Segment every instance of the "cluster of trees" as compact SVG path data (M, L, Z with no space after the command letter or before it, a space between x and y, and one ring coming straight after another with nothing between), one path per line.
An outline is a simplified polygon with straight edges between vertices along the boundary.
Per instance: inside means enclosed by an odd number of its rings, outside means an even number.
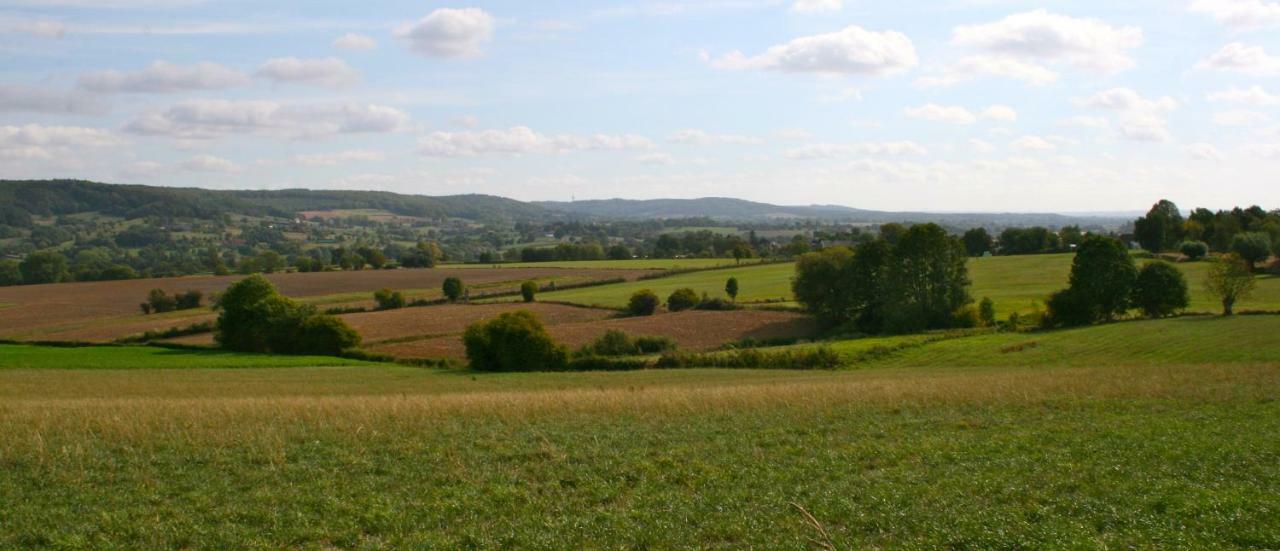
M152 289L148 294L147 301L140 303L140 308L144 314L161 313L199 308L203 299L203 294L197 290L192 290L182 293L167 294L163 289Z
M1280 210L1267 211L1258 206L1213 212L1208 209L1196 208L1185 219L1175 203L1162 199L1144 216L1134 222L1134 239L1145 249L1154 253L1179 251L1194 259L1205 256L1202 250L1237 254L1252 266L1269 258L1273 253L1280 254Z
M737 309L736 300L740 290L739 284L736 277L731 277L726 281L725 292L729 297L729 301L719 298L709 297L705 292L700 296L693 288L680 288L673 291L666 300L667 309L671 312L678 312L692 309L705 310L732 310ZM634 292L629 299L626 310L627 314L634 316L646 316L655 314L662 303L658 295L648 288Z
M1007 228L1002 231L997 239L984 228L974 228L965 232L961 237L969 256L982 256L986 254L1018 255L1049 254L1069 251L1083 241L1085 233L1080 226L1067 226L1057 231L1038 226L1020 228Z
M802 256L798 262L792 288L797 300L827 326L846 326L864 333L903 333L959 326L974 316L963 311L972 301L968 292L967 250L961 240L950 235L937 224L923 224L910 227L896 237L896 244L884 238L860 244L854 248L834 247Z
M676 343L668 337L634 337L622 331L611 330L571 354L566 347L554 341L536 314L526 311L503 313L493 320L476 323L468 327L463 336L463 340L469 364L474 370L498 372L533 371L563 371L569 369L613 369L619 364L609 362L611 358L670 353L676 350Z
M707 230L689 232L660 234L652 243L652 256L656 258L695 257L720 257L731 256L739 259L756 257L756 253L752 243L739 235L718 233Z
M562 243L552 247L526 247L518 251L518 260L522 262L578 261L585 260L601 260L607 257L605 247L594 241L575 243ZM630 251L625 251L625 258L630 258ZM510 257L516 257L513 253Z
M216 341L224 348L235 351L264 353L338 355L359 345L361 340L359 335L339 318L317 313L314 307L297 302L281 295L267 279L260 275L253 275L231 285L220 297L216 306L220 313L216 325Z

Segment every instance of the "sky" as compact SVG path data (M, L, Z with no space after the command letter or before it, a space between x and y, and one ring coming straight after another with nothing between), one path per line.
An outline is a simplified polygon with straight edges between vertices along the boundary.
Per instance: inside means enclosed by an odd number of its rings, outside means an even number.
M364 189L428 195L480 193L530 200L732 197L783 204L834 204L881 210L1086 212L1142 210L1164 197L1184 207L1280 206L1280 0L873 1L869 0L776 0L415 2L152 0L0 0L0 178L79 178L106 182L230 189Z

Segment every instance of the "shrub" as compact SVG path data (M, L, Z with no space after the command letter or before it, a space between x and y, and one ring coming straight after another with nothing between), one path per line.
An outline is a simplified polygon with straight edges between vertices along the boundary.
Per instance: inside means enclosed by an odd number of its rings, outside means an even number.
M698 310L717 311L728 311L741 309L737 304L718 297L716 298L703 298L695 308Z
M1269 234L1258 232L1236 234L1233 238L1231 244L1231 251L1247 262L1251 271L1258 262L1266 260L1271 254L1271 243Z
M835 351L825 345L816 348L776 351L763 351L753 348L741 349L730 352L718 352L706 354L696 354L680 353L663 355L654 367L661 368L692 368L697 367L716 368L763 369L836 369L843 363Z
M0 286L20 285L23 281L19 262L12 260L0 260Z
M578 351L578 356L629 356L638 354L638 348L629 334L619 330L613 329L607 331L594 341L586 345Z
M520 291L522 298L525 303L531 303L535 301L538 290L538 285L533 281L526 281L521 284Z
M270 282L260 275L253 275L231 285L218 300L217 307L220 311L215 339L224 348L237 351L294 354L331 354L344 348L359 345L359 336L336 317L316 315L314 308L281 296Z
M1152 262L1147 264L1139 271L1134 288L1133 301L1134 305L1141 309L1146 316L1153 318L1165 317L1186 308L1190 301L1186 279L1180 270L1172 265L1164 262Z
M981 326L981 320L978 308L973 305L967 305L962 307L954 312L952 321L950 326L954 328L975 328Z
M348 325L337 317L326 315L314 315L309 317L303 322L298 340L298 347L300 352L308 354L318 354L336 356L349 349L358 347L361 341L360 335Z
M463 295L464 289L463 281L456 277L448 277L443 281L442 289L444 296L451 302L456 302Z
M644 289L635 292L630 298L628 302L627 312L631 315L638 316L645 316L652 315L657 311L660 301L657 295L648 289Z
M1246 260L1235 254L1230 254L1222 257L1209 268L1206 278L1205 287L1208 292L1219 298L1223 307L1223 316L1233 316L1235 303L1251 294L1256 285L1252 271L1252 267Z
M654 354L670 352L677 349L677 343L671 338L664 336L641 336L634 339L636 347L640 354Z
M738 279L735 277L729 277L725 286L725 293L729 296L730 300L735 302L740 290Z
M153 312L158 313L162 313L174 311L177 306L177 302L174 298L169 296L161 289L152 289L148 294L147 302L149 303Z
M979 305L979 319L983 327L992 327L996 325L996 313L994 303L990 298L984 296Z
M564 347L554 342L536 315L527 311L503 313L493 320L474 324L467 328L463 338L467 356L472 369L483 371L562 371L567 368L568 354Z
M1210 250L1208 244L1202 241L1187 241L1180 244L1179 251L1191 261L1197 261L1207 256Z
M572 359L568 364L567 369L571 371L629 371L645 369L651 366L651 362L648 358L585 356Z
M692 309L700 303L699 297L693 289L689 288L681 288L673 292L667 299L667 306L669 311L676 312Z
M199 308L203 299L203 294L197 290L190 290L185 293L181 293L174 295L176 309L183 310Z
M1048 311L1043 319L1043 325L1047 327L1076 327L1092 324L1096 319L1093 309L1086 297L1076 290L1069 288L1057 292L1050 296L1047 305Z
M374 292L374 298L378 310L387 310L403 308L406 304L406 300L402 293L398 291L394 291L390 289L385 288Z

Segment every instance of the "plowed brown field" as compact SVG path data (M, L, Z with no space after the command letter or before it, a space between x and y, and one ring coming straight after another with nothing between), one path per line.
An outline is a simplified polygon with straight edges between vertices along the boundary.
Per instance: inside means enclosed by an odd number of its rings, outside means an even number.
M149 290L158 288L172 293L195 289L208 295L220 292L243 276L197 276L192 277L0 287L0 304L12 305L0 310L0 337L24 339L66 339L108 340L150 329L162 329L186 325L207 319L208 311L149 317L140 315L138 304L144 301ZM648 270L536 268L478 268L474 269L436 268L437 269L273 274L268 276L284 295L297 298L322 297L352 293L370 293L380 288L429 290L426 295L437 292L446 277L457 276L469 285L483 287L483 293L516 290L521 281L532 279L543 281L553 280L562 284L624 277L632 280ZM365 300L359 296L351 301Z
M709 350L740 339L800 338L812 335L817 329L810 317L794 313L747 310L725 312L693 311L660 314L646 317L606 319L584 322L548 323L548 331L558 341L574 348L584 345L611 329L618 329L634 335L671 337L684 350ZM466 354L459 335L449 335L405 342L395 342L365 347L372 351L402 358L445 358L462 359ZM512 311L520 308L516 305L506 305Z

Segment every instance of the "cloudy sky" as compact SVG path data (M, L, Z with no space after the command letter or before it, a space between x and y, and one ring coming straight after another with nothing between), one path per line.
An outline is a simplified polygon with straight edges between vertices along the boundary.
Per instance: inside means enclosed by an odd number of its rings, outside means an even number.
M0 178L71 177L113 182L222 188L372 189L421 194L489 193L528 200L728 196L788 204L837 204L879 209L1058 211L1112 211L1142 209L1164 196L1186 206L1280 205L1280 0L873 1L869 0L719 0L584 2L554 0L462 3L318 0L283 2L196 0L0 0Z

